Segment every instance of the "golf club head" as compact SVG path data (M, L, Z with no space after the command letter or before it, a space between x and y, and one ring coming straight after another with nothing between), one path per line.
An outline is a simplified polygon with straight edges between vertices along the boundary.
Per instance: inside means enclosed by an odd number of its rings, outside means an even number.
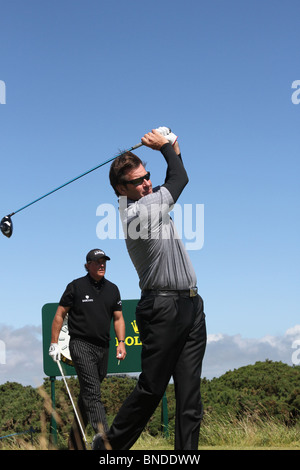
M13 230L13 225L11 219L10 215L3 217L0 223L0 227L1 231L6 237L10 238L12 234Z

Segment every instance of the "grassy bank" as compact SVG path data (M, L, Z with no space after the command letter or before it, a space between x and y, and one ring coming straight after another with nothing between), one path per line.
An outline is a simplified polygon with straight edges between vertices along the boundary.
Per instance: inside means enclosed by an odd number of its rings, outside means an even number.
M222 376L211 380L202 379L201 392L205 410L200 434L199 449L300 449L300 366L292 367L282 363L267 360L227 372ZM43 386L36 389L16 383L8 382L0 386L0 436L6 436L15 433L24 433L31 429L38 431L32 436L33 448L48 449L52 408L51 405L50 380L46 378ZM168 407L169 439L164 438L161 433L161 405L157 408L133 449L140 450L173 450L176 404L173 384L169 384L166 391ZM136 378L113 376L105 379L101 387L102 401L106 411L109 426L124 401L136 385ZM73 409L62 380L57 380L55 386L55 408L58 434L57 448L66 450L68 436L74 415ZM0 440L0 449L16 449L32 446L31 436L22 434ZM79 384L76 377L67 378L75 403L79 393ZM92 441L93 431L88 428L86 433L88 441Z
M199 450L256 450L260 449L265 450L300 450L300 423L293 426L288 426L271 418L261 418L250 416L246 416L239 420L231 417L219 417L206 415L202 424L199 443ZM173 451L174 439L172 435L167 439L161 435L153 436L144 431L141 436L135 444L132 449L145 451L152 450L160 450ZM29 439L19 438L9 438L5 441L1 441L1 450L16 450L20 449L37 450L49 450L49 442L47 436L40 435L34 437L33 446ZM58 444L60 449L67 449L67 436L60 435Z
M199 450L226 449L277 449L300 450L300 425L288 426L271 418L267 418L263 419L251 416L246 416L241 419L234 419L230 417L219 417L206 415L202 424L199 443ZM173 436L166 440L162 437L154 437L144 432L133 448L139 450L148 450L152 449L163 450L173 450Z

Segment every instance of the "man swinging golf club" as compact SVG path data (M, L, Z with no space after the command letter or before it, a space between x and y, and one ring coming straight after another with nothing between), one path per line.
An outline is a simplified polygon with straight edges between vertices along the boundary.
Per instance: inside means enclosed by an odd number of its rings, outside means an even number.
M128 152L115 159L110 168L110 182L119 198L120 214L126 234L125 238L128 251L139 277L141 297L136 309L136 319L142 343L141 363L142 371L136 387L123 404L105 436L95 436L93 448L104 450L106 439L113 450L125 450L132 447L159 403L172 375L174 380L176 401L175 450L192 450L198 448L199 430L203 412L200 391L200 375L206 344L206 329L202 298L198 295L196 274L183 244L177 234L169 213L187 183L188 179L181 157L176 135L169 133L169 128L159 128L145 135L142 139L142 143L154 150L160 151L167 163L167 172L165 182L159 187L153 188L149 173L140 159L132 153Z
M69 283L60 300L52 325L51 345L48 353L56 362L60 360L60 349L58 343L58 339L64 318L68 313L68 325L70 337L69 349L80 384L80 393L78 401L78 406L82 422L78 423L75 418L69 438L69 449L84 449L85 445L82 436L81 427L85 428L89 421L96 434L101 428L106 432L108 428L105 412L101 399L101 392L100 385L107 373L108 357L109 353L110 325L113 318L115 332L118 339L116 354L117 360L122 360L126 357L125 342L125 324L122 312L122 303L118 287L105 278L106 262L111 259L100 249L94 249L87 254L85 267L88 272L86 276L76 279Z

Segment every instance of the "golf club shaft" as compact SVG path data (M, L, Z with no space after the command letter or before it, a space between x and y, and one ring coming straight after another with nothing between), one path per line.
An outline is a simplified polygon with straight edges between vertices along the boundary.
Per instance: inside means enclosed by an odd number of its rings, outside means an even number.
M140 143L139 143L127 150L122 152L118 155L109 159L102 163L76 177L56 188L42 196L27 204L9 215L10 217L17 213L34 204L44 198L50 195L66 186L79 179L88 174L101 167L110 162L124 153L134 150L142 146L144 144Z
M64 374L59 360L57 361L56 361L63 379L67 390L73 407L77 421L81 431L83 439L84 439L85 443L87 443L87 442L83 428L78 414L71 394Z

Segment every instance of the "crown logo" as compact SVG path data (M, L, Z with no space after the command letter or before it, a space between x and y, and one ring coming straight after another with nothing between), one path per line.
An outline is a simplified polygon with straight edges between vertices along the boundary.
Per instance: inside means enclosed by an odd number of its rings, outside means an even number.
M131 324L135 333L138 334L139 332L136 322L136 321L135 319L132 323L131 321Z

